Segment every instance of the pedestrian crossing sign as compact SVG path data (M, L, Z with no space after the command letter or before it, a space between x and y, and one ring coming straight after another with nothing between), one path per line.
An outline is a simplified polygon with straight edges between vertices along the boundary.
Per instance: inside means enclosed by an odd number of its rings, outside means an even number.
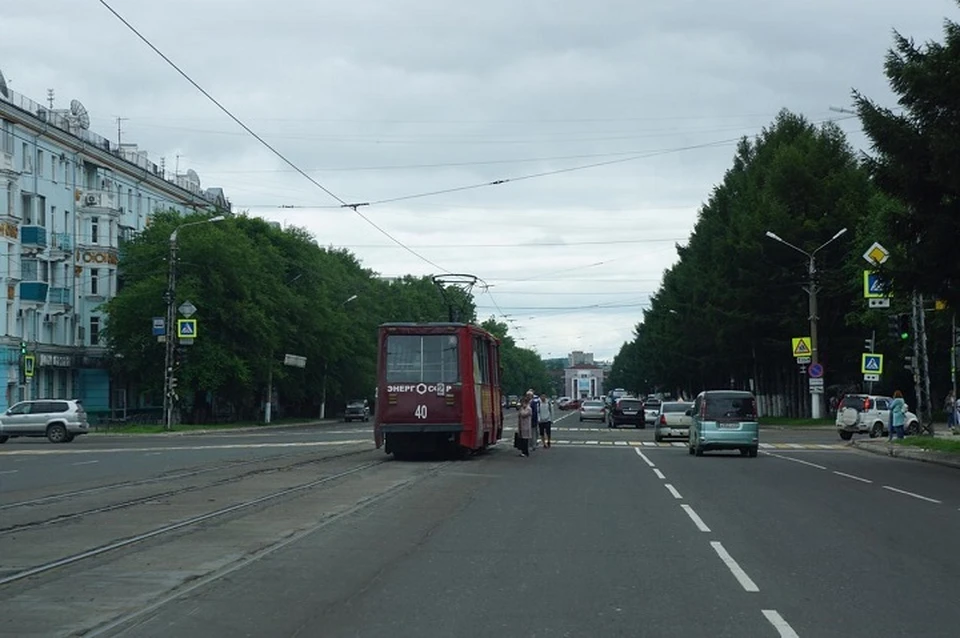
M880 375L883 371L883 355L874 353L863 353L861 369L862 374L871 374Z
M886 282L881 278L879 274L868 270L863 270L863 295L865 299L880 298L886 298L891 296L887 290Z
M792 351L794 357L808 357L812 355L811 337L797 337L792 339Z
M181 339L192 339L197 337L197 319L177 319L177 336Z

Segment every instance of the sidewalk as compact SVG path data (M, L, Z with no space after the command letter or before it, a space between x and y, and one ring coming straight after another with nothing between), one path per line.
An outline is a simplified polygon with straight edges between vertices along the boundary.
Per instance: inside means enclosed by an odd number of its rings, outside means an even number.
M897 458L930 463L960 469L960 454L916 447L891 444L886 437L872 439L866 438L855 438L848 445L864 452ZM938 423L935 427L935 438L948 438L960 441L960 437L947 430L945 424L938 428Z

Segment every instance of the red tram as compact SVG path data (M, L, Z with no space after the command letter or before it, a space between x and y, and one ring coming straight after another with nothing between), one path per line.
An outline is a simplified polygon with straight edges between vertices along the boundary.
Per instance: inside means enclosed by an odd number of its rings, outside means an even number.
M471 324L451 323L387 323L379 327L378 380L374 430L376 445L397 458L420 452L439 451L461 454L481 450L501 439L503 428L500 382L501 372L499 342L492 334Z

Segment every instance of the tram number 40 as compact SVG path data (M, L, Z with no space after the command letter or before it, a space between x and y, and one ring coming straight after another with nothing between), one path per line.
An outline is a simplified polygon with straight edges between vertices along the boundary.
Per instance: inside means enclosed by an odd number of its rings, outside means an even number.
M427 405L418 405L414 413L417 418L422 419L427 419Z

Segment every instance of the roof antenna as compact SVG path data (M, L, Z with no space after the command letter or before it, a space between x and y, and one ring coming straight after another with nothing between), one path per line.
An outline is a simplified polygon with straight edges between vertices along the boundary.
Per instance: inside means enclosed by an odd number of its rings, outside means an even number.
M467 303L471 298L472 289L478 280L476 276L468 274L446 274L432 277L433 282L438 288L448 308L449 322L458 323L462 321L461 317ZM451 289L457 290L461 294L453 295Z

